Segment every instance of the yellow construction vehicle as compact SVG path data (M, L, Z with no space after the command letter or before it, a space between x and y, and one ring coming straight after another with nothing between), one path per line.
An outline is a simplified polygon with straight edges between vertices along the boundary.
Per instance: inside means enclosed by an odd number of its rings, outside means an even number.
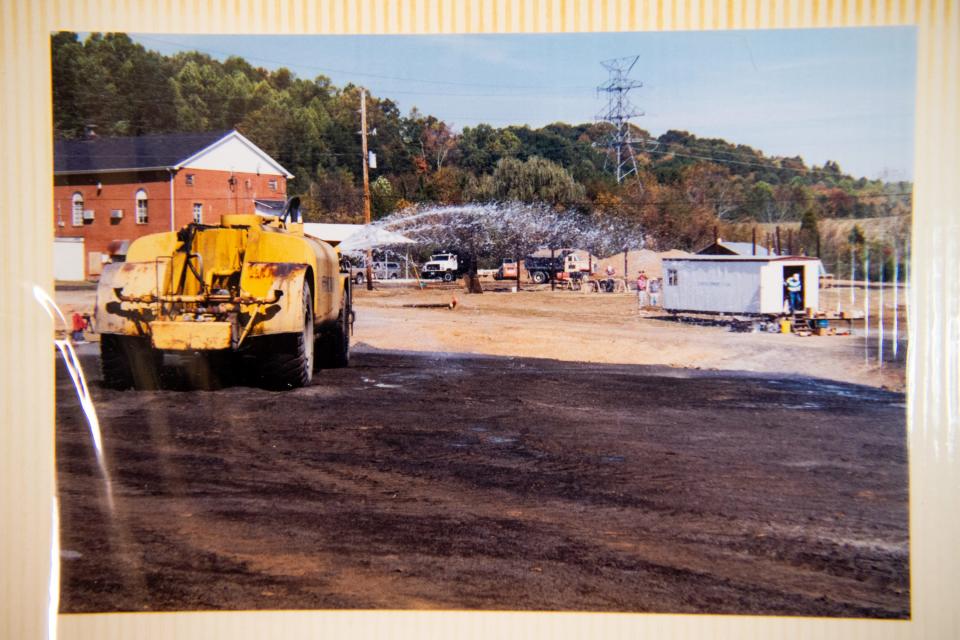
M140 237L129 246L126 261L107 265L99 281L94 323L100 336L102 381L111 388L157 388L164 353L194 354L204 359L211 374L241 370L250 372L263 387L285 389L307 385L318 368L347 366L349 359L349 342L353 319L350 280L337 249L325 242L305 235L299 220L299 199L291 198L280 217L239 214L222 215L220 225L189 224L179 230Z

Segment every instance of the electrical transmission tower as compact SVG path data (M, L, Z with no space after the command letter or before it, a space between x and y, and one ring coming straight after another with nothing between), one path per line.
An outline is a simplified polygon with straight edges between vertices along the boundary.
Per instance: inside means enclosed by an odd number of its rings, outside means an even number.
M630 102L629 91L643 86L642 82L627 78L640 56L633 56L602 61L602 65L610 74L607 82L597 88L598 93L603 92L608 95L608 101L606 106L596 119L611 123L613 129L606 143L608 151L606 164L612 156L616 158L615 170L617 182L621 182L631 174L638 174L635 146L644 142L634 137L632 133L630 119L645 115Z

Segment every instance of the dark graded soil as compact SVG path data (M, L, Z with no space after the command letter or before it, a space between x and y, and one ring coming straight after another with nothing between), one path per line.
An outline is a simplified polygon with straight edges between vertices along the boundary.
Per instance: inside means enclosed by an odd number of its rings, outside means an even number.
M88 426L64 368L58 363L56 443L62 544L61 612L280 609L442 609L720 613L909 618L907 467L904 395L864 387L810 379L516 358L389 352L360 347L349 369L322 371L308 388L280 393L240 385L215 391L114 392L98 386L96 346L83 351L102 430L109 484L98 466Z

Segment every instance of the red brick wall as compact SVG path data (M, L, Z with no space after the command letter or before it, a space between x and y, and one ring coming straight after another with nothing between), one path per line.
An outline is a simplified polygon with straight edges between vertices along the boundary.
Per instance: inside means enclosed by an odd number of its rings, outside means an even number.
M108 173L93 175L55 175L53 216L54 232L57 237L83 237L88 258L85 262L87 277L97 276L98 268L91 269L90 253L106 253L112 240L133 240L143 235L170 230L170 179L167 171ZM254 199L279 200L286 198L286 181L285 177L206 170L182 169L174 175L174 228L179 228L193 221L193 208L195 203L203 204L203 223L216 225L223 213L254 213ZM94 211L94 220L78 226L72 225L72 199L75 192L81 193L84 201L83 209ZM148 198L148 220L146 224L136 224L136 192L144 188ZM111 219L111 210L123 209L123 217L118 222ZM193 175L193 185L187 185L187 175ZM270 190L270 180L276 180L276 190Z

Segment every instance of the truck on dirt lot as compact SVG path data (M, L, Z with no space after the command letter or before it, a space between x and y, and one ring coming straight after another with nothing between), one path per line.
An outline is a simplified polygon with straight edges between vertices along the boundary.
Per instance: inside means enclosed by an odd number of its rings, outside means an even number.
M376 261L372 263L371 272L374 280L380 280L399 279L401 271L400 264L396 262L378 262ZM350 279L357 285L361 285L365 283L366 277L366 269L365 264L362 260L356 265L350 267Z
M343 367L349 362L349 337L353 318L350 275L341 269L339 252L326 242L304 235L302 224L296 223L299 200L293 197L281 216L264 217L252 214L224 214L217 226L192 223L178 230L142 236L130 245L125 262L106 265L97 288L95 323L100 337L101 363L104 385L115 388L157 388L164 354L198 355L216 380L238 370L250 371L258 382L268 388L283 389L305 386L319 367Z
M451 253L432 254L429 261L424 264L420 275L425 279L442 279L446 282L451 282L462 275L462 271L457 254Z
M573 250L565 249L557 252L555 256L533 255L527 256L524 260L524 266L530 274L530 279L538 285L549 281L552 275L554 279L563 280L574 278L580 278L590 273L589 261L583 259Z

